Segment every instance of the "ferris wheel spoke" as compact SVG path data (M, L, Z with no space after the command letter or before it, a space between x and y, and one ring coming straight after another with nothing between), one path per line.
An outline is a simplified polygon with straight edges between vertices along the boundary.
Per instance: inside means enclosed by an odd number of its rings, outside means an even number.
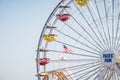
M108 68L106 75L104 76L105 80L111 80L108 78L112 77L110 76L111 72Z
M92 31L94 32L96 37L102 45L103 46L105 47L103 48L107 48L107 46L101 33L99 29L100 26L98 26L93 16L93 15L97 15L96 14L92 14L88 5L87 4L87 8L88 10L90 15L91 15L93 22L95 25L102 39L104 43L103 45L101 40L95 32L96 31ZM93 30L91 26L89 27Z
M115 37L114 48L115 50L117 46L119 40L117 38L119 30L119 25L120 15L120 11L118 15L117 25Z
M103 80L103 78L105 75L104 69L101 68L102 70L98 72L98 73L93 79L93 80L97 80L95 79L99 80L102 79ZM100 79L99 78L100 76Z
M116 52L119 52L120 44L120 35L117 41L116 50Z
M85 37L74 29L69 25L67 23L63 23L66 25L72 30L84 39L88 42L93 46L99 50L101 51L101 49L97 46L91 42Z
M110 72L108 68L104 76L104 78L106 80L108 79Z
M102 63L100 61L96 61L94 62L89 62L84 64L76 65L78 66L73 66L61 69L59 70L64 70L64 69L69 71L74 70L77 68L83 68L84 66L84 68L89 66L89 67L93 65L94 65L98 64L97 65ZM78 72L80 72L79 70Z
M119 80L120 80L120 78L118 74L117 73L116 71L116 79Z
M103 46L100 45L100 43L97 42L79 22L75 17L71 15L72 18L73 18L74 21L81 27L94 42L96 42L97 45L102 49L103 49ZM70 14L67 10L65 11L68 12ZM92 30L93 31L93 29ZM82 13L81 13L82 14ZM82 16L83 16L83 15ZM95 34L95 33L94 34Z
M75 18L72 16L71 16L79 26L83 29L92 40L98 45L99 45L100 48L103 49L103 46L102 46L93 38L83 26L75 19L77 18ZM69 13L68 10L67 12Z
M84 79L84 80L88 80L92 77L96 75L94 74L97 74L101 69L102 68L98 68L94 70L93 71L95 72L89 75L87 75L89 76ZM91 73L91 72L90 71L90 73ZM89 74L89 73L88 72L88 74Z
M117 35L119 31L117 29L116 36L116 41L115 46L115 50L118 51L120 46L120 35L119 35L117 40ZM119 20L118 18L118 22L117 26L119 27ZM120 12L119 14L119 19L120 17Z
M78 75L82 75L83 73L82 74L80 73L90 69L94 68L94 67L100 65L99 64L95 65L93 66L93 65L88 67L88 66L83 69L79 70L76 70L78 71L71 74L67 75L67 77L71 76L72 77L77 77ZM68 77L68 79L69 79L69 78Z
M100 52L95 49L86 44L79 41L79 40L72 37L71 36L64 33L56 29L55 30L62 34L66 36L79 43L84 46L89 48L90 49L99 53Z
M92 72L93 72L101 67L101 65L97 66L96 65L93 69L88 71L78 75L83 75L79 77L75 80L78 80L86 76Z
M114 46L113 47L114 43L114 1L113 0L111 1L112 5L112 44L111 42L112 45L112 49Z
M120 80L120 79L116 72L115 73L115 78L118 80Z
M92 65L100 62L98 61L94 61L96 62L90 62L78 65L73 66L69 66L68 68L68 66L63 68L53 70L47 71L46 72L48 73L54 71L58 71L65 70L69 70L80 67L87 66L92 64Z
M112 28L111 34L112 32L111 39L111 48L114 49L114 43L115 45L114 40L114 26L115 28L114 23L114 5L116 3L112 0L110 0L110 6L109 10L111 9L112 20L111 24ZM107 12L109 13L109 11Z
M117 75L115 71L114 72L114 73L112 77L112 80L117 80L115 79L119 80L117 77Z
M93 73L94 74L88 75L90 76L86 78L83 80L87 80L99 73L99 70L100 72L102 68L100 68Z
M107 43L107 47L109 47L109 42L107 38L107 33L105 31L103 24L102 18L100 14L100 13L96 0L94 0L97 11L101 25L101 26L103 30L104 35ZM105 40L104 39L104 41L105 41Z
M120 53L119 54L120 50L119 49L120 45L119 43L116 49L117 55L119 55Z
M110 9L112 13L112 0L108 0L108 5L107 16L110 12Z
M92 12L91 14L92 10L94 10L93 6L91 10L90 9L90 8L87 4L87 8L88 10L90 15L91 15L93 22L95 25L102 39L100 39L94 31L89 23L88 23L91 29L95 34L95 35L101 44L103 39L104 44L101 45L104 46L105 49L105 46L106 48L104 39L101 33L100 32L99 27L96 22L94 17L93 16L94 14L95 17L96 13L92 14ZM84 15L83 17L85 18ZM96 17L96 19L97 19L97 18ZM87 21L87 20L86 19L86 21Z
M80 50L94 54L100 56L98 53L94 52L81 48L68 44L67 43L56 40L55 42L56 42L67 45Z
M68 71L75 71L72 73L71 74L73 74L73 75L81 72L88 69L98 65L102 63L100 61L97 63L95 62L91 64L92 63L88 64L84 65L85 66L80 66L69 69ZM70 74L69 74L69 75L70 75Z
M96 74L101 70L100 66L99 68L97 68L91 72L95 71L94 72L94 73L89 72L92 74L89 75L88 74L90 73L86 74L85 77L87 75L89 76L85 78L84 80L88 80ZM98 69L98 70L97 71L97 69Z
M115 69L116 77L118 80L120 80L119 68L118 70L117 66Z
M89 70L89 68L86 69L83 69L82 71L80 71L78 73L76 72L76 75L73 76L77 78L77 80L85 76L97 68L96 67L99 68L100 67L100 64L97 65L95 66L91 66L90 68L91 70ZM79 78L77 78L79 75L82 75ZM98 66L98 67L97 66ZM79 73L79 74L78 73Z
M53 52L55 52L63 54L72 55L82 56L86 57L90 57L99 59L101 57L89 55L87 54L88 55L77 53L72 53L74 52L68 53L67 53L63 51L52 50L48 49L50 50L46 49L46 51L50 52L48 51ZM39 51L41 51L40 49Z
M106 8L106 2L107 1L103 0L104 2L103 1L104 5L105 12L106 22L108 30L107 32L108 32L109 39L108 39L110 44L109 48L111 48L111 41L110 34L110 30L108 24L108 16Z
M113 74L113 72L111 70L108 78L108 80L110 80L112 78Z
M113 79L116 77L115 72L115 70L114 70L110 72L112 73L110 74L111 78L109 79L115 80L117 79Z
M107 76L108 78L109 70L107 68L105 75L103 76L104 80L106 80Z
M73 17L73 18L80 26L87 34L87 35L91 37L91 39L93 39L99 47L101 47L102 50L103 48L92 36L87 32L85 28L81 26L77 20Z
M70 59L72 60L68 59L64 59L66 60L50 60L51 63L59 63L57 62L62 63L66 63L70 62L68 63L79 62L87 62L91 61L89 62L96 60L96 61L100 61L100 59Z
M94 64L90 65L84 66L82 70L82 67L78 67L80 68L80 70L76 70L78 71L71 73L73 74L68 74L71 75L76 76L77 74L83 72L92 68L101 64L102 63L95 63L97 64L92 65ZM75 67L75 69L76 69L76 68Z

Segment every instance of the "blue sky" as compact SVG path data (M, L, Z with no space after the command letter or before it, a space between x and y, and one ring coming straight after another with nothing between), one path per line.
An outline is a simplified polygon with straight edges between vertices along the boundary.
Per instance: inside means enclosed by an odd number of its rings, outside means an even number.
M43 27L48 17L57 4L60 0L0 0L0 80L37 80L36 76L35 78L36 72L36 62L35 64L36 51L40 34Z

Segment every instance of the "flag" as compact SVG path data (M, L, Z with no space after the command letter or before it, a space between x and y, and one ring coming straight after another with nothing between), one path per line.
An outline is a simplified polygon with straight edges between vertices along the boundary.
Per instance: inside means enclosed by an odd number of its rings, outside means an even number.
M65 60L65 58L66 57L62 56L60 58L61 61Z
M63 45L64 52L67 53L72 53L72 51L69 47L68 49L66 45Z

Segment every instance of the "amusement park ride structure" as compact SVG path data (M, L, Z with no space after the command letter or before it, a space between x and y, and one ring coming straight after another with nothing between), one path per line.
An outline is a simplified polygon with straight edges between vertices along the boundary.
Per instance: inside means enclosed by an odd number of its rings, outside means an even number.
M36 67L37 72L36 77L37 75L38 80L120 80L120 23L120 0L61 0L52 12L46 22L41 33L38 45L36 59Z

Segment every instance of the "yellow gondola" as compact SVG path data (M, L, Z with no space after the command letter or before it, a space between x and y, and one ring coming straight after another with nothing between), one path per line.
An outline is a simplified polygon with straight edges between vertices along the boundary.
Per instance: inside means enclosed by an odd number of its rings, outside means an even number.
M81 6L85 6L91 1L89 0L75 0L78 5Z
M44 40L48 41L46 42L51 42L57 40L57 35L55 34L47 34L49 35L44 35Z

